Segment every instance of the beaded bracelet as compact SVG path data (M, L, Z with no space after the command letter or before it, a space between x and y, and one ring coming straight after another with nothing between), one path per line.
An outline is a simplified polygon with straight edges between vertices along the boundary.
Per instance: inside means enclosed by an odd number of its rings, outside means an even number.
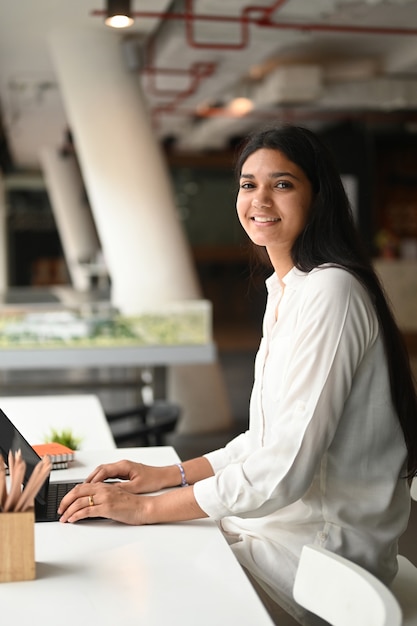
M176 465L178 468L181 474L181 487L185 487L189 485L188 484L186 478L184 469L181 463L177 463Z

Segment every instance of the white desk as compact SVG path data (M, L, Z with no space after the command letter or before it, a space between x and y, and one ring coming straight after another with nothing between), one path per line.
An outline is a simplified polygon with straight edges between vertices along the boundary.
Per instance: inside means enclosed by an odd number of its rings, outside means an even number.
M62 626L87 625L116 626L272 626L272 622L226 542L214 522L207 520L138 527L124 525L109 521L89 520L78 524L40 523L35 525L36 580L21 582L0 584L0 603L3 615L12 618L14 623L38 625L58 623ZM171 447L110 450L78 453L72 469L55 472L61 478L84 476L100 462L126 458L156 464L172 463L179 459Z
M110 449L116 447L111 430L104 413L100 400L94 394L79 394L80 395L22 396L0 396L0 407L31 445L45 442L45 438L53 428L58 430L71 429L75 437L81 437L80 450L97 449Z
M189 364L210 363L216 359L216 348L213 343L198 345L187 345L103 347L68 347L62 348L52 347L1 349L0 369L7 370L22 370L86 368L165 366Z

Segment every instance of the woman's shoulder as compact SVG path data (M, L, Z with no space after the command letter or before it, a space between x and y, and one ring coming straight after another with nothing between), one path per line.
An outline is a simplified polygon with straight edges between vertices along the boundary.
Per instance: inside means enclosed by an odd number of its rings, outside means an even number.
M345 276L350 277L354 275L345 267L337 264L327 263L318 266L311 271L311 274L322 274L320 275L326 274L329 276Z
M313 292L321 291L326 293L333 297L339 297L343 294L356 294L363 297L366 291L357 277L352 273L343 267L329 264L325 264L315 268L309 272L305 274L305 289L315 291Z
M358 279L354 275L354 274L342 266L330 264L324 264L314 268L308 272L301 272L295 271L306 278L306 283L313 284L320 284L327 285L344 283L344 285L355 284L360 284Z

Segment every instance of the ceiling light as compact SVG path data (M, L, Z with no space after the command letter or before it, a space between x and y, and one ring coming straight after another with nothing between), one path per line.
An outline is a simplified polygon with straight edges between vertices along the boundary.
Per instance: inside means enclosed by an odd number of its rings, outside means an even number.
M254 106L252 100L246 97L236 97L230 102L228 106L228 110L233 116L238 117L242 117L246 115L253 110Z
M111 27L116 28L125 28L130 26L135 22L131 16L130 4L130 0L107 0L107 16L105 20L105 24Z

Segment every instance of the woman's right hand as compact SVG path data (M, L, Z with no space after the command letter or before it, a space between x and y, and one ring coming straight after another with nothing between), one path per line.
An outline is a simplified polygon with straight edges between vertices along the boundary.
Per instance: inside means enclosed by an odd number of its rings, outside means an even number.
M85 482L93 483L102 482L108 479L121 479L122 481L119 486L129 492L136 494L154 492L172 485L169 479L172 472L171 466L163 467L155 467L127 460L123 460L113 463L101 464L86 478ZM179 470L174 466L174 472Z

